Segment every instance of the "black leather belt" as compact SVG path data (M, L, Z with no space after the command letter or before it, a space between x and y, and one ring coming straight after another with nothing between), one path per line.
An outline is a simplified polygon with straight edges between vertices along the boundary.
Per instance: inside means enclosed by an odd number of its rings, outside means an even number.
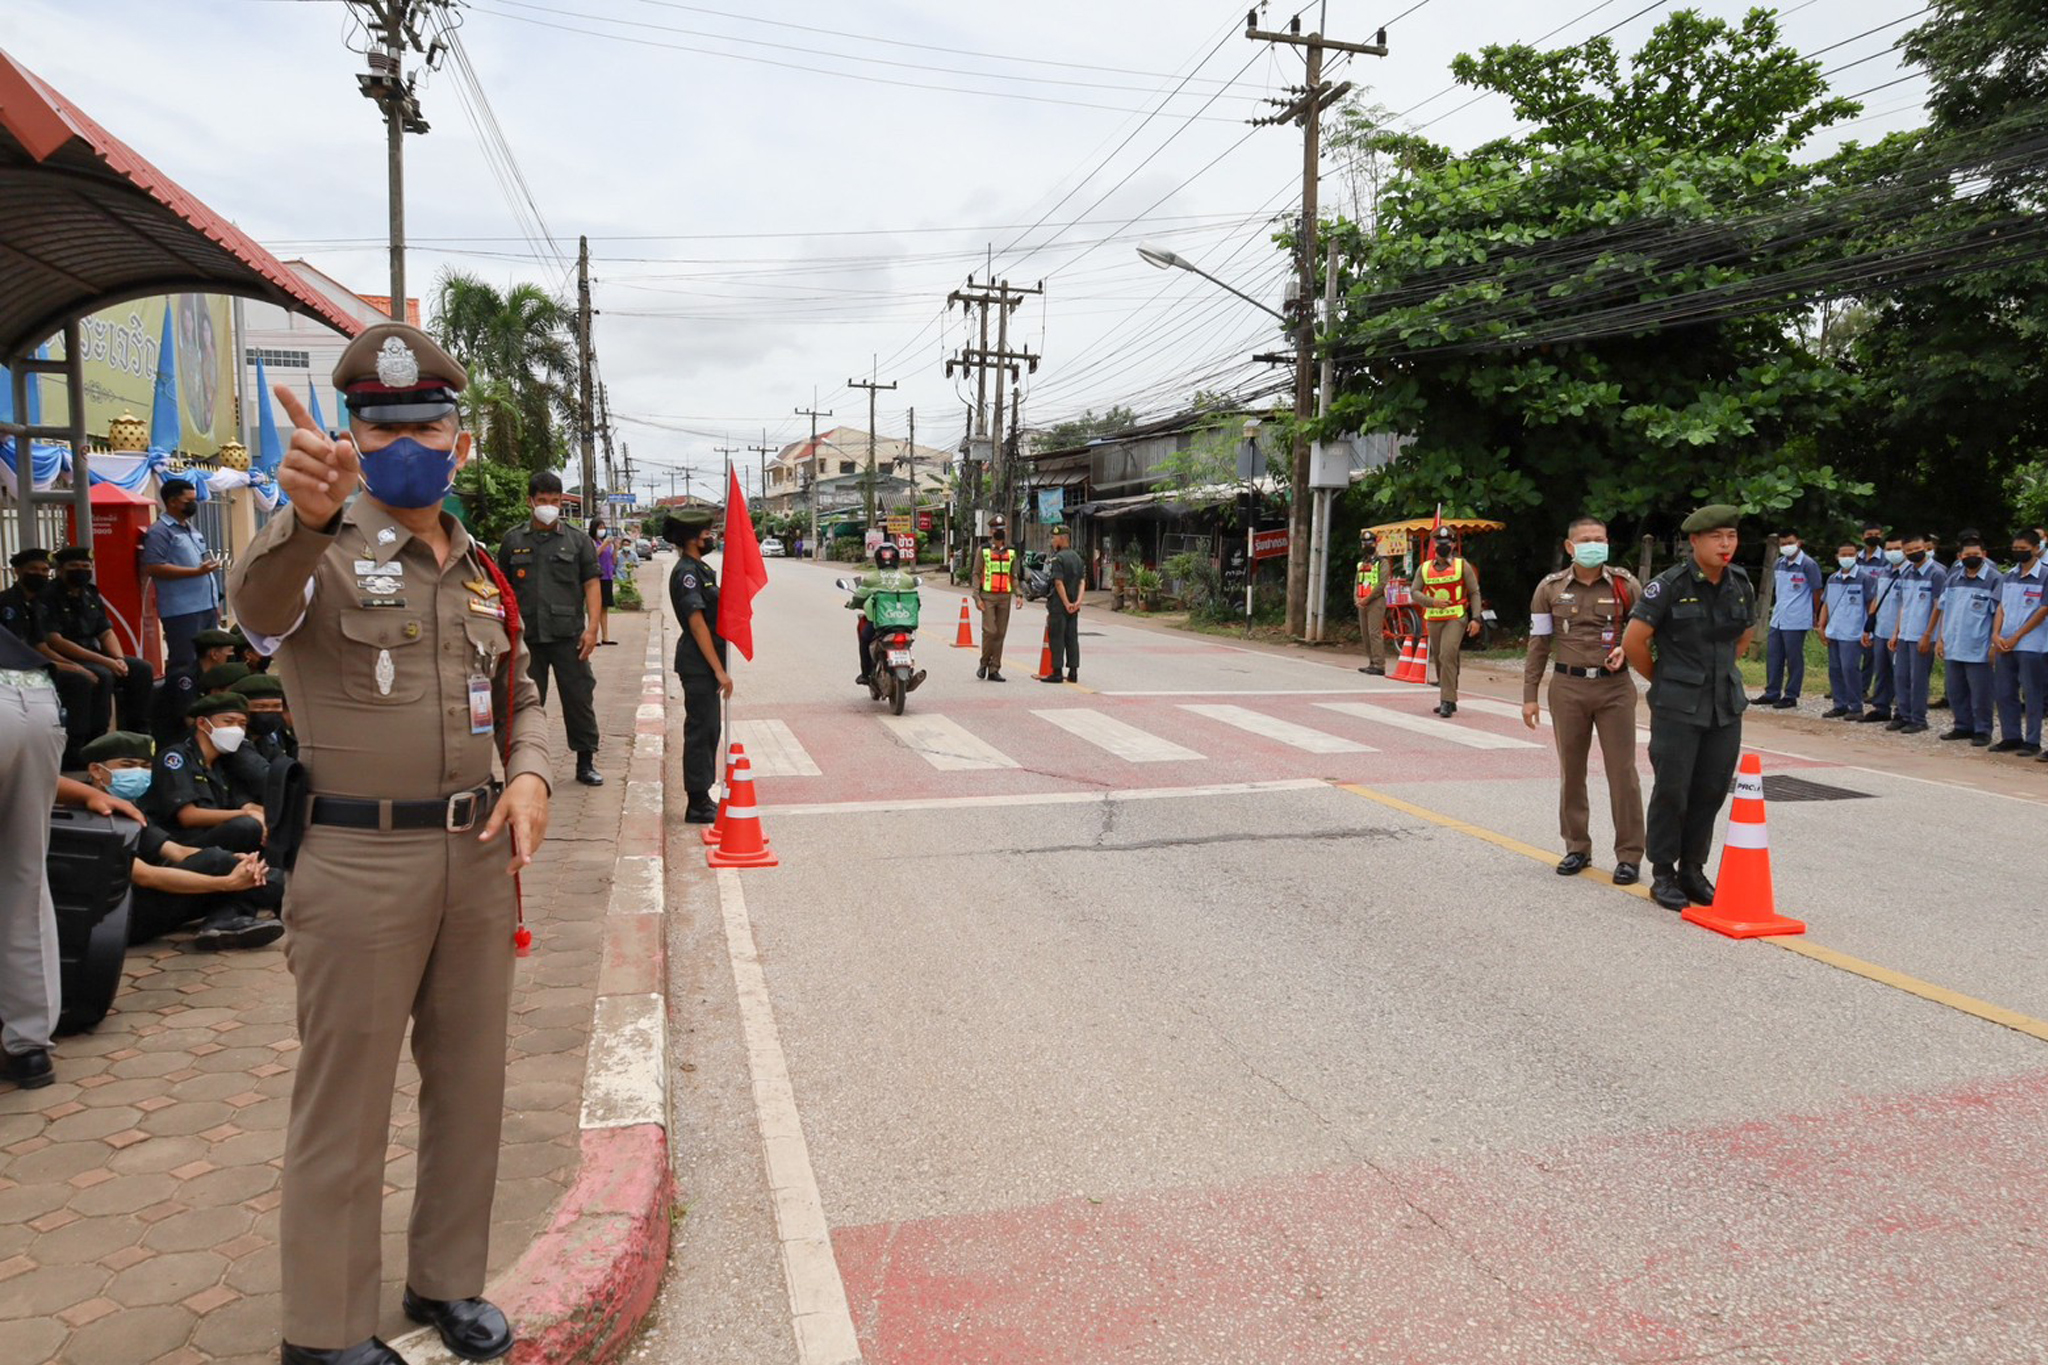
M1626 671L1626 664L1620 669L1613 670L1597 667L1579 667L1560 663L1552 665L1555 673L1576 677L1593 678L1615 676Z
M501 792L495 782L436 800L385 801L347 797L315 795L311 802L310 821L315 824L373 830L443 829L455 833L466 832L488 816Z

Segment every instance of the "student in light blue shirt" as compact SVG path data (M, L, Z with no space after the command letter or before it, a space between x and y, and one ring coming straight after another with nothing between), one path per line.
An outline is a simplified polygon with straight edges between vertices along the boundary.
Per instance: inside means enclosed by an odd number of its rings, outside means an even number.
M1991 651L1994 618L2000 599L2001 574L1988 561L1980 533L1966 529L1960 537L1958 566L1948 574L1931 630L1938 637L1937 652L1946 662L1947 692L1953 711L1953 726L1940 737L1951 741L1968 740L1980 748L1992 744L1993 697Z
M1873 605L1869 628L1873 649L1874 664L1870 694L1870 708L1857 718L1864 723L1887 723L1892 720L1896 689L1895 659L1889 643L1897 627L1901 597L1897 590L1899 571L1905 563L1903 540L1897 536L1888 536L1884 544L1881 563L1872 571Z
M1832 705L1822 718L1858 720L1863 708L1862 657L1870 626L1870 609L1875 597L1875 578L1860 562L1855 545L1844 541L1835 551L1839 571L1826 579L1819 627L1826 643Z
M1814 627L1825 576L1816 561L1803 552L1797 533L1786 530L1779 535L1778 558L1773 567L1775 587L1767 640L1767 677L1765 690L1752 703L1786 709L1796 707L1804 682L1806 634Z
M2035 531L2020 531L2013 536L2011 546L2016 567L2003 576L1998 610L1994 618L1992 646L1996 703L2002 737L1992 752L2040 753L2044 713L2048 708L2048 590L2048 563L2043 560L2040 534Z
M1857 567L1880 585L1888 579L1890 566L1885 559L1884 548L1887 539L1885 527L1873 521L1866 521L1862 528L1862 543L1857 555ZM1878 658L1885 653L1881 640L1876 638L1864 644L1859 664L1859 679L1863 698L1874 705L1875 686Z
M196 522L198 499L195 485L184 478L165 479L159 492L165 513L151 525L142 542L141 559L144 574L155 583L157 609L165 637L168 670L189 666L195 658L193 639L200 632L218 627L220 594L217 572L221 565L212 555Z
M1914 533L1904 541L1905 563L1896 569L1891 591L1898 599L1894 624L1886 646L1892 655L1896 690L1894 717L1886 729L1916 734L1926 730L1927 695L1933 660L1934 635L1930 628L1936 614L1938 600L1946 584L1946 571L1932 559L1930 534Z

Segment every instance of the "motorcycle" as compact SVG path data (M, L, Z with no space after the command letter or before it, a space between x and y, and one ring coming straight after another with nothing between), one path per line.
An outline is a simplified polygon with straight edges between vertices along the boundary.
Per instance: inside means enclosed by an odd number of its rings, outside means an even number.
M878 614L880 621L874 626L866 684L872 700L887 701L893 715L903 715L908 693L915 690L925 679L925 672L916 668L912 652L918 617L918 597L914 591L907 593L887 593ZM862 585L859 578L841 577L834 582L841 590L851 592Z

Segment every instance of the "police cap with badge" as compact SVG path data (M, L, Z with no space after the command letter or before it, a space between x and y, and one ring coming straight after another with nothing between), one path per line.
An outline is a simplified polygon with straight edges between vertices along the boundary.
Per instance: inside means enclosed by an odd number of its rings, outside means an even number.
M421 329L401 322L385 322L367 328L352 341L337 361L331 377L353 417L370 424L397 425L433 422L457 412L457 396L467 387L466 369Z

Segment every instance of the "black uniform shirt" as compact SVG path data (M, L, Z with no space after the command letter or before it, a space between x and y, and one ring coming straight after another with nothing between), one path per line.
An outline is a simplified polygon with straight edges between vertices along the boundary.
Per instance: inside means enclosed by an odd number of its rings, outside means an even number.
M595 545L581 530L559 524L542 531L529 524L508 532L498 551L498 563L512 584L519 605L523 629L530 644L574 640L585 631L585 584L600 576Z
M167 669L155 697L152 719L154 733L160 742L175 741L184 735L187 709L199 695L198 680L199 666L195 663Z
M103 635L112 629L112 623L97 588L89 585L80 590L71 588L60 581L54 581L40 602L41 626L46 635L54 633L83 648L99 651Z
M722 666L726 658L726 643L718 634L718 588L714 572L703 560L680 555L670 574L669 587L672 605L682 628L675 657L675 668L679 675L710 677L712 672L689 626L691 612L702 612L713 637L717 654Z
M1704 728L1734 724L1748 703L1736 656L1737 643L1756 623L1755 591L1743 570L1730 564L1717 585L1700 572L1691 558L1652 579L1630 616L1654 629L1656 667L1647 702L1657 718Z
M42 625L42 613L39 599L33 595L19 582L0 593L0 628L5 628L27 644L39 644L44 641L48 632ZM39 666L49 661L45 658L39 657Z
M222 756L219 764L207 765L196 736L162 749L155 760L151 786L145 797L144 811L171 831L181 828L176 815L188 803L210 810L228 810L263 801L261 764L247 762L242 752Z

